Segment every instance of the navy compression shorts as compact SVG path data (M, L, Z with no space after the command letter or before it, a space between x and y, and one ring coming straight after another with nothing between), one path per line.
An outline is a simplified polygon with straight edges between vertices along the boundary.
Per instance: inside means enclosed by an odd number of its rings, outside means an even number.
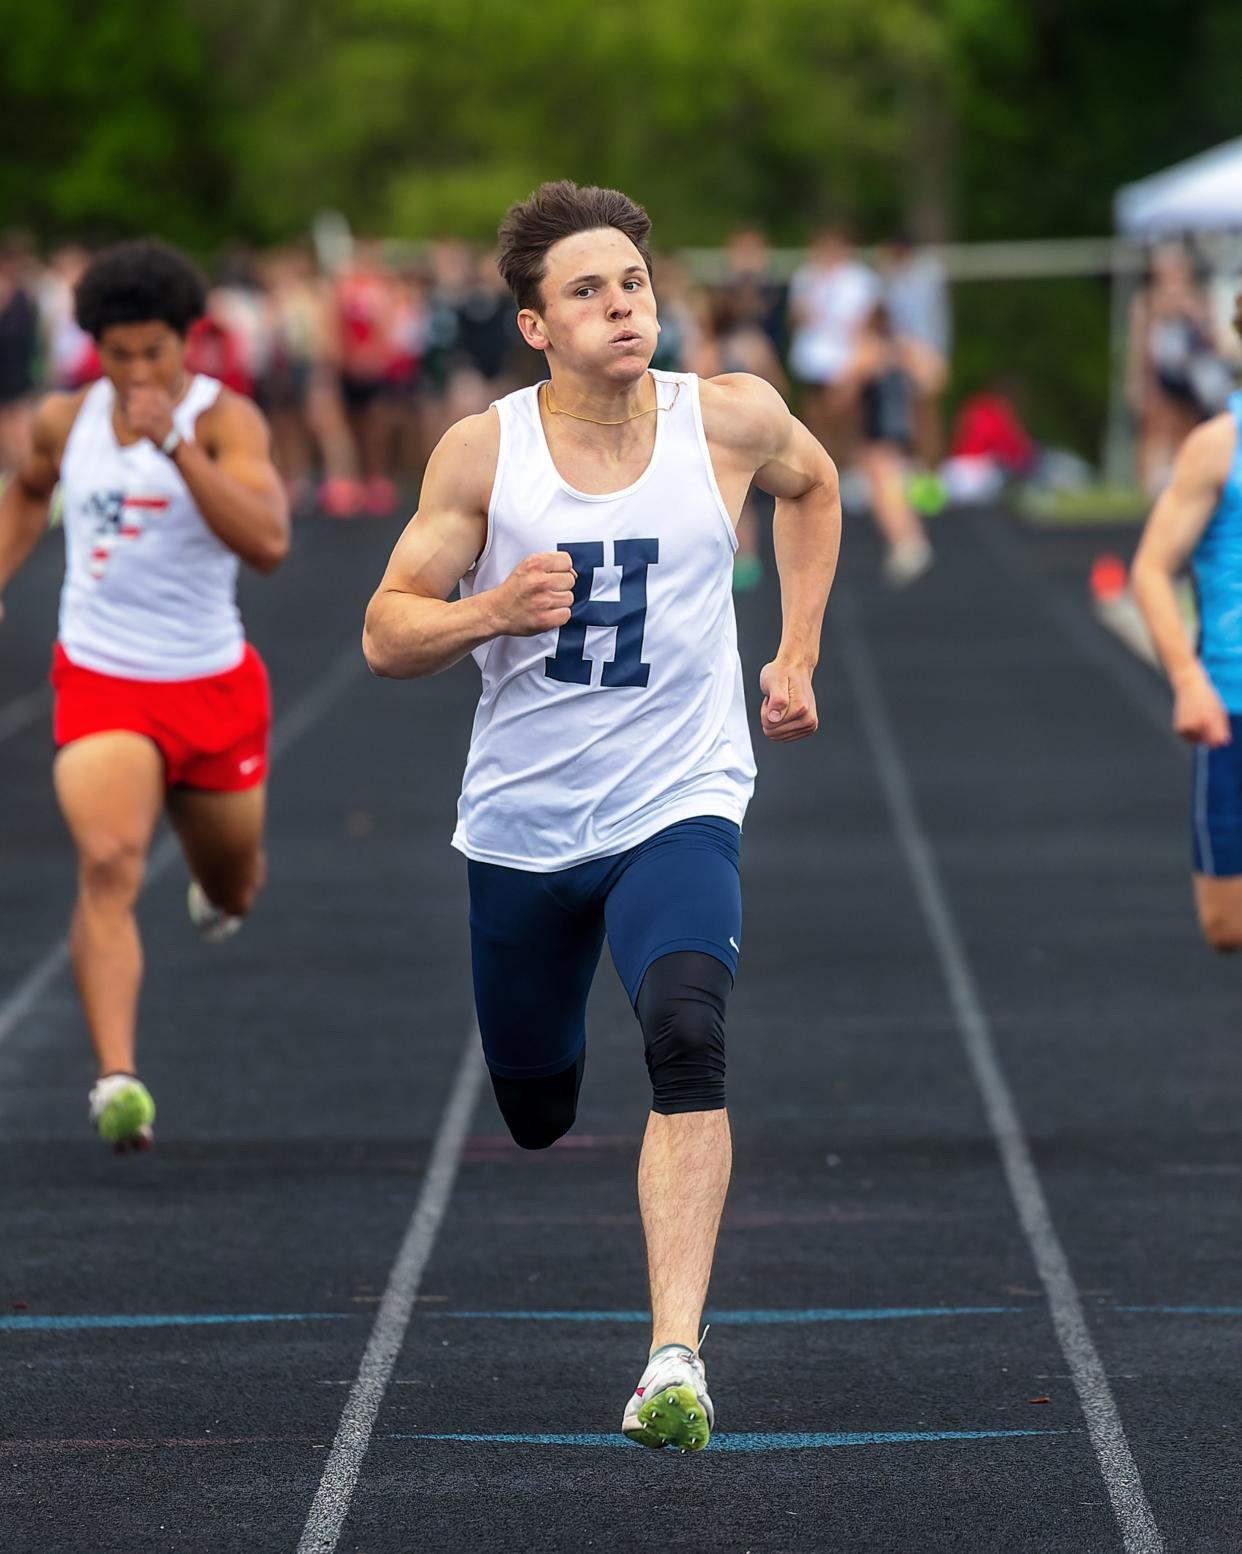
M741 941L740 832L736 824L723 818L705 817L675 823L625 852L544 874L469 860L471 942L476 1006L486 1061L491 1072L511 1079L556 1074L574 1064L584 1044L587 999L605 938L632 1005L636 1004L648 966L661 956L688 949L714 956L735 975Z
M1242 716L1231 715L1232 742L1217 749L1197 745L1193 750L1191 799L1194 869L1200 875L1216 878L1242 876Z

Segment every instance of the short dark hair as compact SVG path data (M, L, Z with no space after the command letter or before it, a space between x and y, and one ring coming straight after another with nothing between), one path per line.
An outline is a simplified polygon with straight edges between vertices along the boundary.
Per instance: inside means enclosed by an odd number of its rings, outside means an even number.
M629 238L637 248L650 275L652 268L649 240L651 221L644 209L620 191L595 186L581 187L568 180L543 183L527 200L512 205L499 229L497 265L519 308L539 309L542 305L541 287L546 273L546 254L555 243L578 232L613 227Z
M180 252L156 240L146 239L120 244L101 251L88 266L75 288L75 313L78 325L97 340L112 325L160 321L183 337L206 309L207 282L191 261Z

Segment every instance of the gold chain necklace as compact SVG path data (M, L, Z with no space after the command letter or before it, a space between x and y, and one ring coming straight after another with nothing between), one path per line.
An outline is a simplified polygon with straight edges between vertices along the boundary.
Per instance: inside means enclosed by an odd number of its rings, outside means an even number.
M563 415L581 421L603 426L612 426L624 424L660 410L669 410L675 405L681 386L680 381L676 386L676 391L669 405L663 406L658 403L658 388L656 403L629 416L615 420L601 420L572 412L557 406L552 401L550 379L543 384L543 394L545 406L550 414Z

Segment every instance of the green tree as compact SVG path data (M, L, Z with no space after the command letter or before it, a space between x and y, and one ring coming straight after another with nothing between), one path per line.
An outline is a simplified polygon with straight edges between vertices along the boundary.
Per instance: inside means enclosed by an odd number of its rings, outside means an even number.
M681 0L633 0L627 7L584 10L570 0L546 0L538 7L514 7L510 0L367 0L361 4L320 6L282 74L244 116L248 153L238 191L250 225L274 230L302 221L317 201L337 205L361 227L424 236L449 226L485 235L507 203L546 176L621 184L649 204L664 242L711 242L740 219L759 220L785 241L801 238L816 215L831 210L868 222L894 219L900 181L893 174L909 151L904 112L913 85L939 80L947 70L943 33L916 0L834 0Z
M77 0L41 7L0 0L0 144L0 206L9 224L22 224L42 236L74 233L101 238L154 229L197 247L215 237L230 178L217 133L217 104L201 31L179 5L149 6L138 0L111 0L103 8Z

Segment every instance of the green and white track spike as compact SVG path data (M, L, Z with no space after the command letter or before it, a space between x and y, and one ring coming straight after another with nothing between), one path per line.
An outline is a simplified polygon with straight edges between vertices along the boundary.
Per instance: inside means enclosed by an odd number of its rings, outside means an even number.
M152 1125L156 1114L155 1102L142 1081L130 1075L114 1074L99 1080L91 1092L89 1114L102 1139L120 1153L143 1150L150 1147L153 1141Z
M701 1451L708 1445L714 1425L714 1409L707 1389L703 1363L697 1351L680 1344L664 1345L652 1355L625 1410L620 1430L630 1441L652 1449L671 1447L683 1453Z
M699 1451L707 1447L711 1433L711 1426L705 1410L694 1389L689 1384L663 1388L640 1407L638 1415L646 1436L651 1437L641 1443L660 1447L671 1446L683 1452Z

